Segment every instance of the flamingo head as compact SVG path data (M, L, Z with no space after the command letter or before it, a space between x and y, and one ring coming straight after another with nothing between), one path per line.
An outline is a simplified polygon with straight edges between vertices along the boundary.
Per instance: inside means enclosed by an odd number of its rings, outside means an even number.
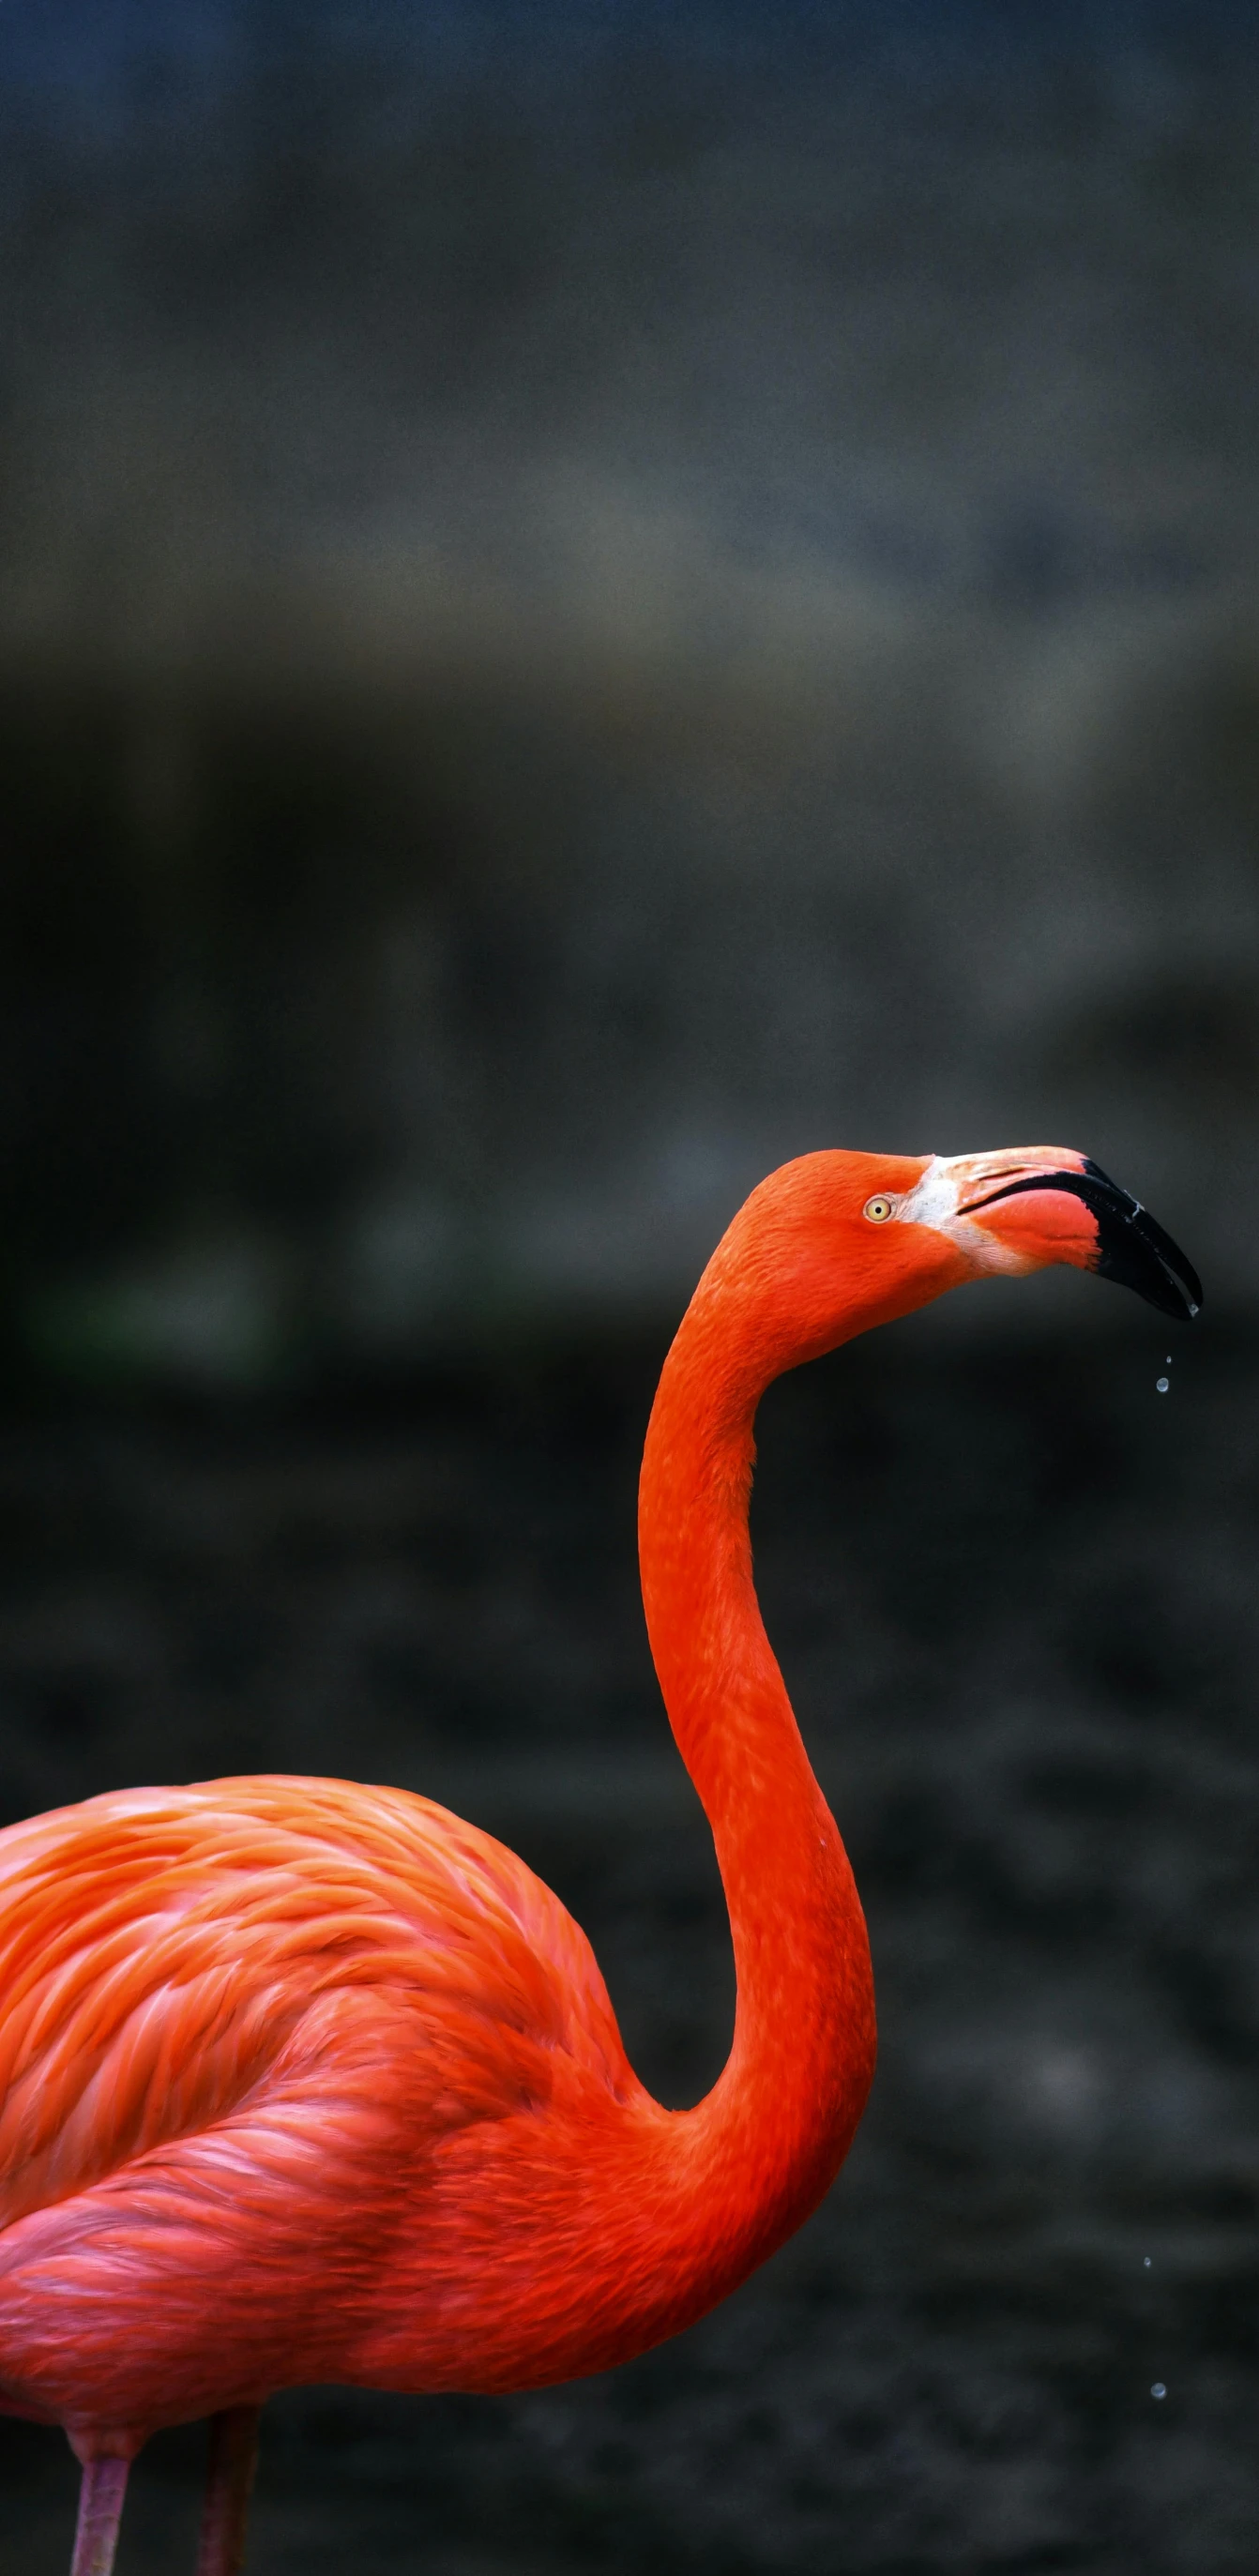
M767 1176L739 1211L708 1265L691 1308L691 1331L713 1331L728 1348L722 1370L738 1403L750 1387L982 1276L1019 1276L1057 1263L1077 1267L1130 1287L1170 1318L1189 1321L1202 1307L1202 1290L1193 1266L1137 1199L1111 1181L1093 1160L1069 1148L1037 1147L957 1156L892 1156L832 1150L806 1155ZM745 1316L747 1331L728 1336L732 1303Z

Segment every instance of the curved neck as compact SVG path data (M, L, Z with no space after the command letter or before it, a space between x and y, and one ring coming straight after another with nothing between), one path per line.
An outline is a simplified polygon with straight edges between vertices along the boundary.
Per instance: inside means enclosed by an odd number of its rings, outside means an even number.
M641 1480L639 1536L642 1589L652 1651L674 1736L711 1825L729 1911L737 1976L736 2024L731 2058L711 2095L692 2115L702 2165L739 2177L745 2269L783 2239L819 2199L842 2162L866 2098L874 2063L873 1989L864 1920L847 1857L809 1763L761 1617L753 1582L748 1520L755 1406L769 1380L806 1353L782 1344L758 1299L742 1296L718 1256L703 1279L666 1361L647 1433Z

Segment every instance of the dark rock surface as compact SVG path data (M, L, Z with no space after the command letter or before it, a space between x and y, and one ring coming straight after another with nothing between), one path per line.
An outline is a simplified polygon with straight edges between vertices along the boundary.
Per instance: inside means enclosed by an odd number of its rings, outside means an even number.
M1131 1304L1100 1315L1077 1281L1030 1339L975 1342L926 1317L783 1383L764 1404L754 1518L762 1599L814 1757L851 1847L872 1928L883 2034L877 2089L849 2166L822 2212L739 2296L678 2343L608 2378L517 2401L406 2401L331 2390L287 2395L267 2411L250 2576L424 2567L447 2576L556 2576L591 2565L832 2576L1244 2575L1259 2552L1259 2170L1256 1658L1259 1354L1209 1327L1179 1340L1162 1399L1164 1329ZM536 1356L299 1411L51 1414L11 1425L0 1441L0 1776L6 1817L122 1781L267 1766L350 1772L426 1788L509 1838L559 1889L594 1937L637 2064L666 2099L694 2099L722 2062L732 2000L723 1913L707 1836L664 1731L641 1629L631 1544L637 1455L660 1345ZM67 2565L75 2480L61 2437L11 2425L2 2429L4 2564L45 2576ZM119 2576L191 2565L200 2434L157 2440L136 2469Z
M1255 433L1259 74L1246 11L1021 9L534 6L109 6L65 0L41 40L38 12L0 9L0 1237L0 1341L63 1363L228 1384L308 1361L414 1365L440 1331L526 1310L556 1328L670 1309L747 1187L788 1154L829 1142L947 1151L1037 1139L1080 1143L1190 1235L1218 1296L1259 1300L1259 1215L1233 1181L1259 1115L1259 445Z

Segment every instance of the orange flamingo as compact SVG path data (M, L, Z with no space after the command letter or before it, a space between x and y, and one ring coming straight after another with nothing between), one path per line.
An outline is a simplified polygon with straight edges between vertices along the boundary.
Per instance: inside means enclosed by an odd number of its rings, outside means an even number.
M811 1771L756 1605L747 1525L755 1406L774 1376L975 1276L1065 1262L1121 1279L1177 1318L1195 1314L1202 1295L1191 1267L1143 1209L1077 1153L1035 1149L946 1160L820 1152L785 1166L754 1191L711 1258L666 1361L647 1434L641 1486L640 1571L652 1651L676 1742L711 1823L729 1908L739 1987L733 2046L721 2079L694 2110L663 2110L633 2075L591 1947L557 1900L509 1850L432 1803L396 1790L270 1776L107 1794L0 1834L0 2406L65 2428L83 2468L73 2576L109 2576L130 2460L155 2428L210 2415L213 2433L199 2576L232 2576L240 2566L259 2407L279 2387L331 2380L403 2391L524 2389L609 2367L698 2319L798 2227L834 2179L863 2110L876 2054L872 1981L864 1920L844 1848Z

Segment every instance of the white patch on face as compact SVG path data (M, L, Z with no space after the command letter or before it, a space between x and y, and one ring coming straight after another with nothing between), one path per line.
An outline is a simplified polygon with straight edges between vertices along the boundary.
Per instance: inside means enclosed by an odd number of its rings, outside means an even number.
M982 1156L932 1157L915 1187L894 1204L894 1221L928 1226L945 1235L972 1260L977 1271L1017 1276L1039 1265L997 1239L981 1223L959 1211L959 1201L965 1185L976 1177L976 1167L990 1161L1008 1167L1015 1158Z
M939 1156L933 1156L914 1188L900 1199L894 1209L895 1221L923 1224L945 1232L949 1231L958 1211L959 1177L953 1166Z

